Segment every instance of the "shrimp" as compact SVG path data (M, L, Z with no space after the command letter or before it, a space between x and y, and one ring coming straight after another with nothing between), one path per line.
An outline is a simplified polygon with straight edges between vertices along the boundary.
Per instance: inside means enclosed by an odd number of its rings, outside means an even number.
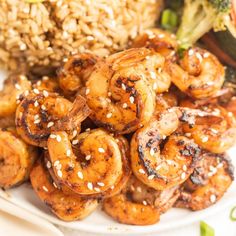
M160 215L167 211L170 207L171 208L179 196L179 191L177 187L162 191L158 191L145 185L132 175L126 187L118 194L110 198L105 199L103 202L103 210L109 215L113 218L120 222L125 224L142 225L148 225L156 223L160 219Z
M5 188L10 188L20 184L28 179L30 171L34 162L38 155L37 151L33 146L28 145L19 138L16 133L15 129L8 129L6 130L0 130L0 150L1 154L0 161L0 187Z
M69 59L59 71L58 73L59 83L62 90L67 94L73 94L77 92L81 87L84 87L85 83L92 72L97 61L101 60L100 58L92 54L88 53L82 53L80 54L76 54L69 58Z
M78 96L73 104L66 99L54 93L50 93L46 91L33 90L33 93L31 93L27 96L23 98L17 109L16 114L16 125L17 131L24 141L32 145L43 147L47 147L47 140L51 132L55 130L65 130L71 134L80 132L80 123L88 116L90 112L85 102L84 98Z
M86 96L88 105L92 111L91 118L98 126L104 127L109 130L120 134L129 133L146 123L152 116L155 109L155 94L168 90L170 83L170 77L165 71L165 59L159 54L144 48L138 49L131 49L115 54L96 64L94 71L90 76L86 83Z
M118 144L115 139L105 131L101 129L96 129L82 133L77 136L77 141L73 148L66 132L53 132L48 139L48 148L50 161L51 161L53 170L59 182L67 186L75 192L81 195L91 195L98 196L103 192L113 188L121 178L124 173L124 167L122 162L123 156Z
M232 113L227 111L226 109L216 104L207 104L199 106L197 102L193 102L189 100L186 100L181 103L181 106L189 107L194 108L199 108L210 113L212 113L213 117L198 117L195 123L190 126L183 123L183 128L185 132L190 133L195 142L200 146L205 149L211 152L216 153L223 153L235 144L236 138L236 120Z
M26 94L31 88L31 82L27 80L27 78L23 75L16 75L12 74L8 79L4 81L4 85L3 89L0 93L0 117L13 116L15 113L17 107L18 99L19 99L21 94L25 92Z
M191 123L194 117L199 111L184 110L180 108L172 108L159 114L159 117L152 119L147 125L136 131L131 140L131 165L133 172L137 178L147 185L157 190L163 190L180 184L184 182L192 172L197 158L200 152L199 148L193 141L181 134L174 133L180 125L180 120ZM166 138L167 136L168 138L161 151L160 145ZM183 119L184 116L188 119Z
M98 205L98 201L95 199L83 198L72 192L68 190L65 192L57 188L50 175L46 169L42 162L38 161L31 171L30 176L31 183L33 188L35 192L42 201L46 203L46 204L57 217L65 221L69 221L80 220L86 217L96 209Z
M183 185L184 188L177 202L175 207L188 208L194 211L203 209L208 207L217 202L224 194L227 190L231 184L234 178L234 171L233 167L229 158L226 154L216 154L204 152L199 159L193 172L188 179Z
M166 31L154 28L156 29L151 29L147 30L142 34L136 37L133 41L131 45L132 48L138 48L143 47L151 49L153 49L157 52L164 56L166 58L173 60L175 60L175 55L177 50L177 46L178 46L176 38L174 34L171 34L167 31Z
M225 72L223 66L215 56L207 51L203 49L197 48L191 48L185 52L183 57L180 61L180 66L174 63L168 63L167 70L171 77L172 81L181 91L194 98L198 99L209 98L216 95L223 85Z

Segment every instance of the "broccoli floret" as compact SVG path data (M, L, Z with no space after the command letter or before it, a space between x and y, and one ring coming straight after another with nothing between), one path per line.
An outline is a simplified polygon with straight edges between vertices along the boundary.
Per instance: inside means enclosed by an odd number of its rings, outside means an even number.
M177 32L177 36L181 43L185 45L191 45L194 43L202 36L212 28L214 28L217 30L225 30L224 24L224 20L225 16L229 14L231 5L231 0L185 0L184 5L183 13L180 26Z

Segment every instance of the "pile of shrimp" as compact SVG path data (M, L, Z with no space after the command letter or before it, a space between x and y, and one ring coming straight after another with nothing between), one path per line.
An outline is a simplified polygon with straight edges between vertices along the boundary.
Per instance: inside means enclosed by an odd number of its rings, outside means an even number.
M221 95L225 74L223 66L216 57L205 49L193 47L185 51L181 57L178 53L178 44L173 34L157 29L151 29L140 35L123 51L104 58L100 58L89 53L76 54L67 59L62 67L58 69L56 76L39 78L33 80L19 74L12 74L5 82L0 98L0 187L6 189L17 186L29 180L35 193L57 217L65 221L81 220L89 215L100 205L105 213L123 224L148 225L158 222L161 216L172 207L180 207L194 211L206 208L216 203L225 193L233 181L233 167L226 151L236 143L236 122L234 114L219 104L218 99Z

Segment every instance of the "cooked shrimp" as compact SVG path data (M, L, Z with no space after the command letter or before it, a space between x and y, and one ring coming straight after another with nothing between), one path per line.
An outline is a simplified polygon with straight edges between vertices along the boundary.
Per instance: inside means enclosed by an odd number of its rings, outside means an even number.
M121 223L137 225L148 225L153 224L159 221L160 215L169 209L175 202L179 196L179 192L177 187L170 189L162 191L158 191L145 185L132 175L126 187L122 191L121 193L110 198L105 199L103 202L103 210L109 215Z
M173 83L183 92L194 98L200 99L204 98L208 98L214 96L221 88L223 84L225 74L223 65L219 61L214 55L203 49L197 48L191 48L185 52L183 57L180 62L180 66L176 64L172 63L168 63L167 67Z
M222 107L216 104L207 104L199 106L196 101L195 103L188 100L186 100L180 104L186 107L199 108L212 114L214 116L208 118L204 117L198 117L195 123L190 126L183 124L183 128L185 132L190 133L195 142L202 147L207 150L216 153L223 153L235 144L236 140L236 120L232 113L228 111Z
M208 207L217 202L224 194L227 190L231 184L234 178L234 172L233 167L229 158L226 154L222 154L204 153L198 161L194 170L194 171L184 185L184 189L181 194L176 204L177 207L188 208L195 211L203 209Z
M30 174L30 178L33 189L41 200L46 203L46 204L57 217L65 221L69 221L80 220L84 218L94 211L98 205L98 201L96 199L82 198L76 194L68 190L66 193L61 190L57 188L51 177L41 162L37 162L33 168Z
M98 57L92 54L88 53L80 53L82 54L77 54L70 57L68 61L65 64L59 71L58 75L59 79L59 83L62 90L67 94L72 94L76 93L79 89L85 85L85 83L92 72L94 68L94 66L97 62L99 59Z
M82 133L77 136L77 144L75 144L73 149L70 141L66 132L55 132L51 134L48 140L48 148L50 161L51 161L53 170L58 179L58 182L64 184L77 193L84 195L97 195L114 187L123 175L122 157L123 153L120 151L119 146L115 139L106 132L100 129L93 130Z
M12 116L15 113L18 101L18 100L21 97L19 96L25 92L27 93L31 89L31 85L30 81L28 81L26 77L22 75L11 75L8 79L4 81L4 85L3 89L0 93L0 117Z
M37 150L31 146L28 145L24 142L16 135L16 132L13 128L8 130L0 130L0 153L1 151L0 159L0 187L5 188L9 188L18 185L28 179L30 171L34 162L37 157Z
M43 147L46 147L48 137L53 130L65 130L70 133L79 132L80 128L80 124L88 115L90 111L86 105L85 99L81 97L77 97L73 104L66 99L54 93L50 93L44 90L43 91L35 90L34 88L33 93L31 93L22 100L17 109L16 114L16 125L17 131L23 139L26 142L32 145Z
M138 48L143 47L151 49L153 49L165 57L169 59L175 60L175 54L177 50L177 41L175 35L163 30L154 28L156 29L151 29L147 30L142 34L136 37L132 43L131 46L133 48Z
M91 119L100 126L112 131L119 133L130 133L148 121L152 116L155 109L155 94L168 90L170 83L170 77L165 71L165 59L160 55L150 50L143 48L138 49L131 49L115 54L96 64L94 71L89 78L86 84L86 96L88 105L92 111Z
M181 112L178 107L177 109L168 110L160 114L158 118L155 118L142 128L136 131L131 140L131 164L133 171L137 178L147 185L158 190L163 190L180 184L186 180L193 170L194 164L199 154L200 149L193 141L180 134L174 134L180 124L179 117L180 116L180 120L185 121L190 120L187 122L191 123L194 117L192 117L194 111L190 110L188 115L187 110ZM167 136L169 138L164 145L163 149L160 148L161 143L166 139ZM178 115L178 109L182 116ZM184 117L188 119L183 119L183 115Z

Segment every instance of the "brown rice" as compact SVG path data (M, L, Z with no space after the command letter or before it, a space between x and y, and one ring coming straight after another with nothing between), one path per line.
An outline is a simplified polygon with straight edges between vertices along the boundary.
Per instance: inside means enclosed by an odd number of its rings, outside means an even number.
M35 3L28 3L27 0L0 0L0 63L9 69L13 70L20 66L29 66L32 68L58 67L65 58L71 54L79 52L92 51L98 55L104 56L115 51L125 48L129 39L133 38L140 32L153 26L159 14L163 0L51 0Z

